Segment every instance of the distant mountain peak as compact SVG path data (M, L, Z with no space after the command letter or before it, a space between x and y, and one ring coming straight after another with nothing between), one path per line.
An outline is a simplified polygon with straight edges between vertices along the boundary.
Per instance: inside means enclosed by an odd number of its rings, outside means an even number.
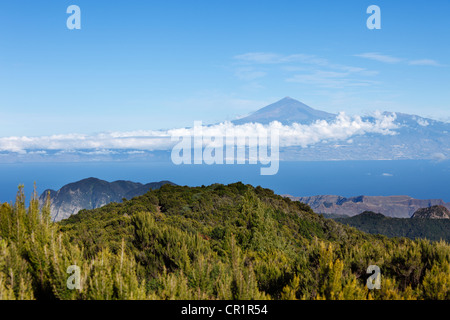
M243 118L232 121L236 124L242 124L251 122L255 122L265 124L275 121L281 122L283 124L290 124L294 123L309 124L318 120L330 120L335 118L336 114L329 113L324 111L316 110L297 100L287 96L287 97L260 109Z

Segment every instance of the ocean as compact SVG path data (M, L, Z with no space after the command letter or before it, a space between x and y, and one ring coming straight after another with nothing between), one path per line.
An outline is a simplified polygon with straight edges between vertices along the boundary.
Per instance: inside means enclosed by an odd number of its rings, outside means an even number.
M198 186L219 183L227 184L239 181L245 183L272 189L278 194L288 194L296 196L308 196L326 194L331 194L344 196L373 195L385 196L392 195L406 195L420 199L439 198L450 203L450 160L440 162L423 160L398 160L394 161L319 161L297 162L281 162L278 174L271 176L260 176L260 165L183 165L177 166L170 163L142 162L94 162L72 163L24 163L0 164L0 202L9 202L14 200L19 184L25 184L25 194L29 200L35 181L39 195L46 189L58 189L68 183L91 177L95 177L109 181L126 180L145 183L164 180L169 180L179 185Z

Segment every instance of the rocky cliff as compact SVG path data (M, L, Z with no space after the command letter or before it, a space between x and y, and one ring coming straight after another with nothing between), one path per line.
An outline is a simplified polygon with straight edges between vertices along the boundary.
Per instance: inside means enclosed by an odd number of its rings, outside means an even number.
M109 182L95 178L88 178L80 181L68 184L56 191L50 189L43 192L39 199L41 205L44 203L48 193L50 194L51 206L51 213L53 221L59 221L65 219L83 209L93 209L101 207L112 202L121 202L123 198L129 199L144 194L151 189L156 189L167 183L174 184L168 181L154 182L146 184L120 180L120 181Z

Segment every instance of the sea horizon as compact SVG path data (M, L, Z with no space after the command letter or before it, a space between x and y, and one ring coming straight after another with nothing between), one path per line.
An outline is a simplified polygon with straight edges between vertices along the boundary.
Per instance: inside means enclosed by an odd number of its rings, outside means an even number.
M27 200L31 195L35 181L39 196L46 189L57 190L67 184L91 177L109 181L126 180L135 182L146 183L167 180L179 185L195 186L208 185L216 183L227 184L240 181L244 183L271 189L277 194L297 196L334 195L349 197L362 195L369 196L385 196L404 195L419 199L441 199L446 202L450 202L450 195L446 187L450 178L450 160L439 161L427 160L356 160L336 161L280 161L279 174L272 176L260 176L260 165L175 165L169 162L82 162L34 163L0 163L0 202L13 202L19 185L24 185L24 190Z

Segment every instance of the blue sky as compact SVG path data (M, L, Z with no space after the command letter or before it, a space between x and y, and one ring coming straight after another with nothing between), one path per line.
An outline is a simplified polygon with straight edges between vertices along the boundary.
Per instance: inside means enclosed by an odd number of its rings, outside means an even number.
M189 0L181 1L95 0L47 1L1 0L0 5L0 136L35 136L57 134L156 129L191 126L194 120L213 123L246 114L286 96L291 96L315 108L331 112L345 111L350 114L362 114L377 110L398 111L450 121L450 1L267 1L241 0L213 1ZM367 6L375 4L381 8L382 30L370 30L366 28ZM67 6L77 4L82 12L82 30L67 30Z

